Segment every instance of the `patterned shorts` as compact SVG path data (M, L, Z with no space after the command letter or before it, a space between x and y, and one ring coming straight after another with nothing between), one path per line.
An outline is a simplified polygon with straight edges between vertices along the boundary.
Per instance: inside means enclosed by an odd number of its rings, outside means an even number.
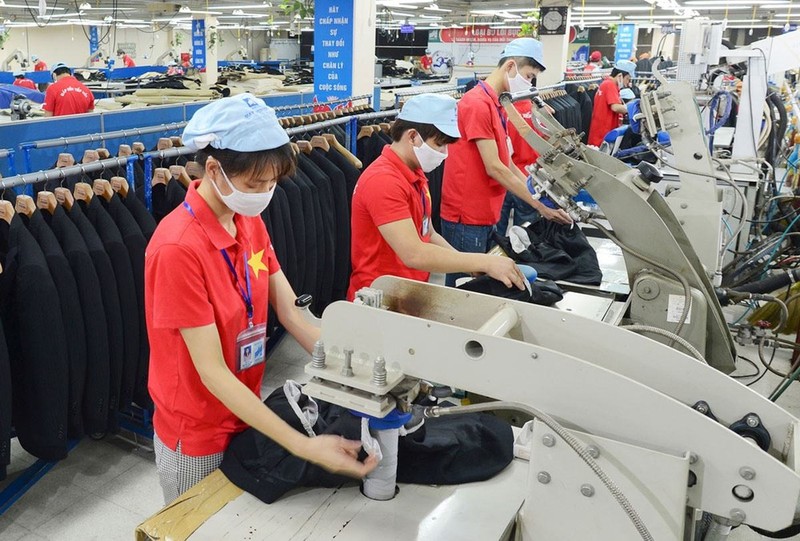
M180 441L174 451L165 445L154 432L153 440L156 464L164 497L165 505L170 503L219 467L222 461L224 453L217 453L209 455L195 457L182 454Z

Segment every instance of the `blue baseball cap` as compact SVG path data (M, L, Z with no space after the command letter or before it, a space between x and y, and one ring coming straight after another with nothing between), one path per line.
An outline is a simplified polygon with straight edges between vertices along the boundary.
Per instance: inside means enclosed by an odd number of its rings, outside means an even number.
M501 59L513 57L527 57L532 59L538 63L543 70L547 68L544 63L543 50L541 42L533 38L517 38L507 44L501 55Z
M397 118L411 122L433 125L446 135L456 138L462 137L458 128L457 113L457 101L448 95L432 94L419 94L406 101Z
M631 77L635 77L635 71L636 67L634 63L630 61L620 61L615 64L615 68L621 71L627 72Z
M289 137L279 123L275 112L260 99L248 93L219 99L197 110L185 127L182 137L185 146L198 150L210 145L218 149L226 149L241 152L254 152L278 148L289 142Z
M72 70L63 62L59 62L52 66L51 71L52 72L54 72L62 68L68 68L71 74Z

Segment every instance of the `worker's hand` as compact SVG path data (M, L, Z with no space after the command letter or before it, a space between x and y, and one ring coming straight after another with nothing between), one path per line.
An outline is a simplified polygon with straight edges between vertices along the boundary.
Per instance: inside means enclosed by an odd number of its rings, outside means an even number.
M339 474L361 479L378 466L378 460L373 456L369 455L364 462L360 462L357 458L362 445L361 441L348 440L340 436L328 435L320 435L307 440L299 456L304 459L315 464L332 473Z
M521 290L525 290L525 278L513 260L507 257L494 255L487 255L487 265L484 273L504 283L506 287L510 288L514 286Z
M540 208L539 212L543 218L547 219L547 220L566 225L569 225L573 223L572 218L564 210L560 209L550 209L549 207L545 207L541 209Z

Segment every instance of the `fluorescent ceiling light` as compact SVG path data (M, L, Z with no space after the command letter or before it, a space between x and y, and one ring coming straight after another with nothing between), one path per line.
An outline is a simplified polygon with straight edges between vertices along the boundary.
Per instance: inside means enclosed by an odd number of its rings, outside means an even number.
M448 9L438 8L440 7L436 4L434 3L429 6L422 9L425 9L423 10L442 12L452 12L452 10Z
M685 19L692 18L692 15L684 15L674 14L672 15L666 15L644 16L627 16L626 19L635 20L664 20Z
M607 16L612 14L611 10L597 10L599 11L584 12L581 14L576 14L575 16L582 18L593 16L599 16L603 15Z
M752 9L752 5L732 5L728 6L724 6L724 9L729 11L740 10L747 10ZM722 6L714 6L710 5L706 6L702 5L694 5L690 6L696 10L718 10L722 8Z
M407 17L412 17L416 16L415 14L400 12L390 11L389 13L396 16Z
M222 6L212 6L216 9L228 10L231 9L260 9L269 8L273 7L271 2L264 2L259 4L228 5Z
M420 14L419 17L423 19L436 20L441 20L444 19L440 16L434 16L422 14Z
M593 6L581 7L579 6L572 8L574 11L586 13L601 11L613 10L618 11L649 11L653 8L646 6Z
M23 9L27 10L29 9L33 9L32 7L27 5L21 4L7 4L4 2L0 7L11 9ZM65 11L67 8L57 7L52 7L48 6L47 9L57 11Z
M156 18L152 19L152 22L172 22L191 21L192 19L191 17L183 16L177 16L179 17L160 18Z

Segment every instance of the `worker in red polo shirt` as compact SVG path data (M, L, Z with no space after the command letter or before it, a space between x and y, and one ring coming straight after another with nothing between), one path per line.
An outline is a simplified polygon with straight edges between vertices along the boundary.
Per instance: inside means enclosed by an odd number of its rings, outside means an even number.
M488 250L492 233L498 221L506 192L510 191L529 204L545 218L563 223L572 223L569 217L562 209L551 209L534 199L526 186L527 176L511 162L512 146L510 140L506 113L500 105L498 96L503 92L515 92L529 89L535 76L545 69L541 42L532 38L518 38L506 46L496 69L486 78L465 94L458 104L458 126L463 138L450 147L450 156L444 168L441 209L442 237L456 249L463 252L484 253ZM450 273L445 283L452 286L460 275Z
M123 66L127 68L135 67L136 66L135 62L130 55L121 49L117 51L117 57L121 57Z
M90 90L73 76L70 68L62 63L58 63L53 66L52 74L55 82L47 88L43 107L46 116L59 116L86 113L94 110L94 97Z
M36 55L31 55L31 60L34 64L34 71L47 71L48 69L47 64Z
M630 61L619 61L612 70L611 76L600 84L594 100L592 120L587 141L589 145L600 147L605 136L612 130L621 126L622 119L621 115L628 113L620 94L621 89L629 87L632 79L635 75L635 64Z
M591 53L589 57L589 61L584 68L584 72L590 72L594 70L602 67L602 55L600 51L596 50Z
M25 73L21 71L16 71L13 73L14 79L13 86L18 86L32 90L36 90L36 84L31 80L26 78Z
M447 150L459 137L456 100L451 97L437 94L420 94L407 101L390 130L392 144L384 148L380 157L363 172L355 188L352 202L351 257L353 265L347 299L352 300L359 289L370 286L373 280L382 275L391 275L427 282L431 272L452 272L485 273L504 282L507 287L514 285L521 289L525 288L523 275L513 261L505 257L456 252L431 225L431 198L425 173L435 170L448 155Z
M151 347L148 388L156 407L153 419L156 463L165 500L169 503L218 467L232 436L251 426L295 455L334 472L362 478L378 464L375 458L357 461L361 443L330 435L308 436L291 427L261 402L260 391L266 356L266 324L269 302L281 323L309 353L321 334L294 306L296 296L282 272L261 215L270 202L278 179L295 171L295 157L286 134L277 121L274 111L249 93L215 101L194 113L182 135L185 146L198 150L196 159L204 168L204 177L190 184L184 203L162 220L148 245L145 266L145 304L147 328Z

